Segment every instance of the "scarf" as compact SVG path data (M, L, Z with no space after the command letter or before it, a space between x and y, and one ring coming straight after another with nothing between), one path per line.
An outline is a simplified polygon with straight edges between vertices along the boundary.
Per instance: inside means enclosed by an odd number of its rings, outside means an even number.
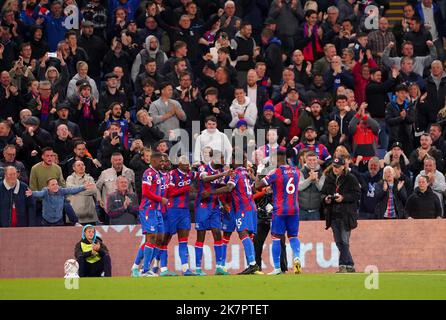
M323 51L319 38L317 35L317 31L318 29L317 25L313 25L312 30L311 40L303 49L304 60L312 62L315 60L317 52L318 53L322 53ZM304 23L304 38L308 38L309 36L309 32L308 28L309 29L308 23ZM314 51L313 44L314 44L316 51L315 53Z
M91 99L92 98L88 97L84 99L86 100L85 101L82 105L83 108L82 109L83 118L86 119L91 119L92 117L91 109L90 108L91 103Z

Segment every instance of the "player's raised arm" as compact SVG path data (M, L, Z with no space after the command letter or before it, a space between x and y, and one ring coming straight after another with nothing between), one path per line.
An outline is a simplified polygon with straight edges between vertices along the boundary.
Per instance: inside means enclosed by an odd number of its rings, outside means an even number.
M232 170L228 170L221 173L214 175L210 175L202 174L200 177L201 180L206 183L214 181L226 176L230 176L228 175L232 174Z
M202 195L203 200L211 195L217 195L221 194L228 193L232 192L235 187L236 186L232 183L228 183L227 185L217 189L213 190L209 192L203 192Z

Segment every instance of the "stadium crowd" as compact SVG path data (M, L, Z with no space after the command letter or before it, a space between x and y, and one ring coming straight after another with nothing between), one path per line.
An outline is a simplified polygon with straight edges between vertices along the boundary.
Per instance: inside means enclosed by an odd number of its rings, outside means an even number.
M217 150L223 154L226 167L230 165L233 153L248 155L247 167L254 182L255 175L265 175L271 159L278 152L285 152L288 163L300 169L300 181L296 182L299 193L300 220L322 220L334 206L327 192L333 186L336 194L341 186L332 167L341 167L359 182L358 206L352 206L360 219L443 218L446 192L445 171L446 80L444 40L446 36L446 1L409 1L400 20L391 25L386 17L390 1L312 0L152 0L64 0L1 0L0 43L0 149L1 154L0 227L50 226L70 224L140 224L138 212L143 192L143 174L150 168L152 152L169 154L174 170L181 154L190 160L192 171L208 163ZM256 197L259 226L269 224L273 199L264 192ZM370 27L367 5L376 5L379 10L376 26Z

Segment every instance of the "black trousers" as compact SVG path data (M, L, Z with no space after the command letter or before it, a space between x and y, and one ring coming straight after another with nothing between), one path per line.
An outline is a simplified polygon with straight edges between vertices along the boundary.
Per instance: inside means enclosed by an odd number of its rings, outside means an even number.
M103 272L105 277L111 277L112 269L111 263L111 259L109 255L105 255L98 261L94 263L89 263L84 259L78 259L79 267L79 277L100 277Z
M254 238L255 257L257 265L261 268L262 266L262 258L261 258L263 250L263 246L268 235L270 231L270 223L266 223L260 219L257 228L257 232ZM281 244L282 247L280 260L281 268L282 272L286 272L288 270L286 253L286 248L285 241L286 240L282 239Z

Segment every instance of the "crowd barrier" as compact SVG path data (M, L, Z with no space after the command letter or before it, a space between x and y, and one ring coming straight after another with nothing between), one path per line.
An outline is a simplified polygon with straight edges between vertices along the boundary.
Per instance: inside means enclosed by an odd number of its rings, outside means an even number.
M357 271L364 271L367 266L375 266L382 271L446 270L446 220L395 220L391 221L360 221L357 229L353 230L351 240L351 251L356 263ZM74 246L80 240L82 228L78 227L49 227L47 228L20 228L0 229L0 278L19 278L64 277L64 262L74 256ZM337 270L338 251L332 237L332 230L325 230L325 223L321 221L315 222L302 222L300 228L301 253L303 272L310 273L333 272ZM140 226L100 226L96 228L110 251L114 276L128 276L138 247L143 241ZM244 269L246 265L243 248L237 234L232 234L227 253L228 272L237 273ZM204 247L203 264L205 272L212 273L215 267L215 260L211 233L208 233ZM169 269L180 273L181 266L178 254L178 243L175 235L169 246ZM263 271L272 271L271 240L268 236L263 253ZM191 231L189 243L189 252L192 268L194 270L194 251L193 247L196 237L195 231ZM288 247L289 264L291 264L291 251Z

